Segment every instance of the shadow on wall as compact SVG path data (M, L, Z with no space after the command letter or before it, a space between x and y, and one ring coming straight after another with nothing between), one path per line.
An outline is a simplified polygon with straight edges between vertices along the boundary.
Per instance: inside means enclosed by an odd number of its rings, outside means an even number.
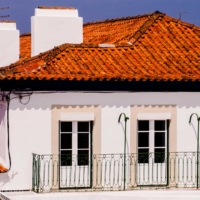
M192 127L193 131L195 134L196 140L198 137L197 129L196 125L194 125L191 121L190 126Z
M150 105L161 106L165 105L168 106L172 105L176 105L180 108L184 107L187 108L198 108L199 106L200 92L191 92L193 93L185 92L173 92L175 93L169 92L148 92L128 93L130 92L124 93L111 93L113 92L107 93L89 93L77 92L71 93L73 92L67 93L69 92L63 93L46 93L48 94L34 92L30 97L30 102L28 97L23 97L20 104L18 97L10 101L10 109L13 110L19 109L20 110L29 110L33 109L38 110L46 110L51 109L51 105L69 105L74 106L78 105L82 106L87 105L101 105L101 107L115 107L117 108L122 107L126 108L132 105L146 105L146 106ZM17 95L12 94L11 99ZM23 103L27 104L25 105L21 104Z
M19 172L16 172L12 171L14 172L0 173L0 188L4 186L8 183L11 182L18 173Z

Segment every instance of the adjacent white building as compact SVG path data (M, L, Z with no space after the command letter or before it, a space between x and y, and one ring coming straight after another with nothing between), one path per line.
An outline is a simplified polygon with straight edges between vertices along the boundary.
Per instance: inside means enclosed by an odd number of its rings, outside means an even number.
M17 24L13 21L0 21L0 42L1 46L0 53L0 61L1 59L0 67L6 66L19 60L19 30L17 30L16 25Z

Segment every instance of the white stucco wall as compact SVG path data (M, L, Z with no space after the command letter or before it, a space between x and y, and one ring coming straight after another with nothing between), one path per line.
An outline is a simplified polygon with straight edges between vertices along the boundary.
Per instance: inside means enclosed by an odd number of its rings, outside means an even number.
M35 16L31 17L31 33L32 37L31 44L31 55L33 56L37 55L42 52L49 50L55 47L56 46L66 43L79 44L83 42L83 19L82 17L78 17L78 10L63 10L43 9L36 9L35 12Z
M31 188L32 164L32 153L45 154L51 154L51 105L101 105L102 110L101 113L101 153L123 153L124 148L124 134L122 125L118 123L119 114L123 112L130 118L130 105L177 105L177 151L196 151L196 136L193 127L188 123L190 115L194 112L200 114L200 93L185 93L181 92L173 93L93 93L78 93L72 93L37 94L32 94L30 101L27 105L21 105L18 99L13 99L10 104L10 146L12 161L12 167L8 174L0 174L0 189L27 189ZM130 152L130 121L127 122L127 152ZM195 130L196 128L196 118L193 119ZM26 102L26 98L21 100ZM123 122L123 116L121 121ZM2 156L0 152L0 157Z
M16 23L10 23L0 22L0 61L0 67L6 66L19 60L19 53L20 55L19 48L19 30L16 30Z

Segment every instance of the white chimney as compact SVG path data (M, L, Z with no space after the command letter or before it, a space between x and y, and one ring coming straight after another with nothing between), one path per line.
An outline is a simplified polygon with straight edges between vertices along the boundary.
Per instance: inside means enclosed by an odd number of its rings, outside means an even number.
M0 67L6 66L19 60L19 53L20 55L19 48L19 30L16 29L16 23L13 21L9 21L5 20L7 21L0 21Z
M83 21L82 17L78 17L78 10L74 8L52 7L39 7L35 9L35 16L31 17L31 56L35 56L42 52L49 50L59 45L66 43L79 44L83 42Z

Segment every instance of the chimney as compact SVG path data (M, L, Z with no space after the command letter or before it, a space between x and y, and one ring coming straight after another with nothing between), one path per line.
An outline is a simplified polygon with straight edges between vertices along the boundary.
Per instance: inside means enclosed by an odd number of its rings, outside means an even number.
M6 66L19 60L19 53L20 55L19 48L19 30L16 29L16 23L13 21L3 20L5 21L0 21L0 67Z
M78 16L78 10L74 8L68 7L47 7L41 6L35 9L35 16L31 17L31 56L35 56L42 52L49 50L59 45L66 43L79 44L83 42L83 18Z

